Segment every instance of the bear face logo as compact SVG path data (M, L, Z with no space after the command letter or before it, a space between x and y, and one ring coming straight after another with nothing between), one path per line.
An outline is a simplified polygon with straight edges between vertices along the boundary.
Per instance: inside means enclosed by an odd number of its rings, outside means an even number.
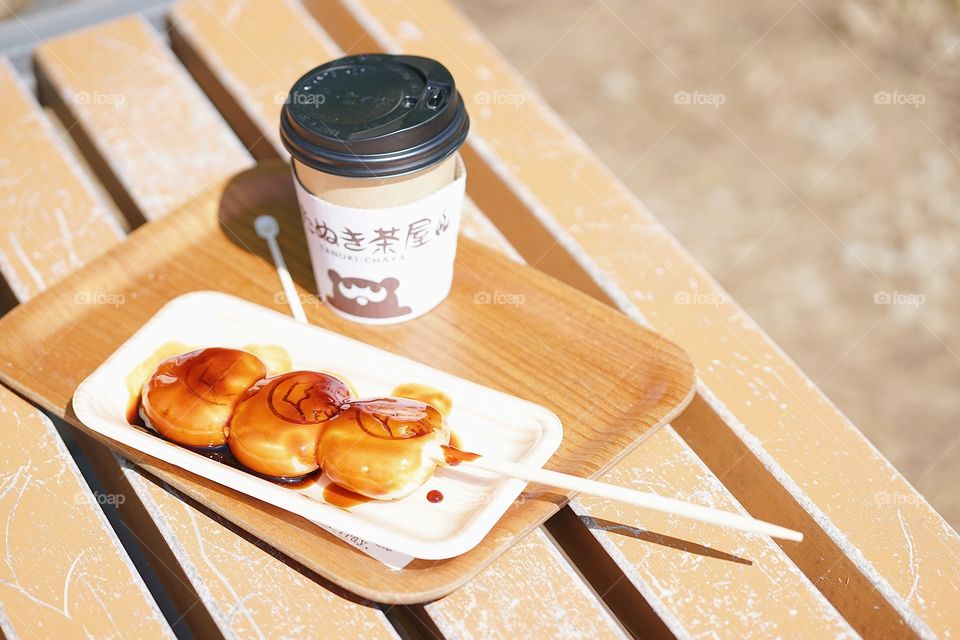
M333 286L333 294L327 296L326 301L334 307L350 315L372 318L386 318L402 316L411 312L411 308L400 305L396 292L400 282L395 278L387 278L379 282L358 278L344 278L336 271L332 269L327 272Z

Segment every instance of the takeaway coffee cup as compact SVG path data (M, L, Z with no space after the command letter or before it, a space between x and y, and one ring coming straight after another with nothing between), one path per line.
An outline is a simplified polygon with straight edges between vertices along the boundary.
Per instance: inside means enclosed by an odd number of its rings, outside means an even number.
M418 317L442 302L450 290L466 176L458 151L466 136L470 122L449 70L434 60L416 56L358 55L341 58L311 70L294 84L282 109L280 129L283 142L292 157L293 177L319 293L333 312L353 320L370 324L390 324Z

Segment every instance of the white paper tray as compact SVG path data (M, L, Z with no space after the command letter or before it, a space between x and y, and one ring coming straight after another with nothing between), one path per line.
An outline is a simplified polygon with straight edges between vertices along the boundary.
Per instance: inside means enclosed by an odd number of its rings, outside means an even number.
M408 498L394 502L372 501L345 510L326 503L322 497L325 480L301 490L284 487L213 460L128 424L126 414L129 396L126 377L167 342L178 342L197 348L215 346L239 348L254 344L280 346L290 354L293 369L327 371L346 379L362 397L387 395L400 383L421 383L440 389L454 400L448 421L463 448L493 457L542 467L559 446L563 429L556 415L545 408L314 326L300 324L287 316L229 295L213 292L195 292L178 297L167 304L80 385L72 398L76 415L88 427L116 441L201 476L322 524L417 558L442 559L462 554L477 545L523 490L526 483L470 470L442 469ZM435 488L445 496L441 503L429 503L425 494Z

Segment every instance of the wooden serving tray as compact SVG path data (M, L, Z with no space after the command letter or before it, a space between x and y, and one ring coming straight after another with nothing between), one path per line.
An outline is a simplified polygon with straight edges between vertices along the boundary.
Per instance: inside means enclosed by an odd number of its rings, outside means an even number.
M684 350L609 307L529 267L515 263L467 239L461 238L453 290L447 301L422 318L398 326L368 327L340 319L318 303L305 305L312 323L551 408L564 424L564 441L546 467L591 478L603 473L634 447L654 428L668 422L684 408L694 394L694 369ZM287 163L274 161L240 174L188 205L135 231L123 244L0 320L0 381L86 432L69 405L77 385L171 298L195 290L218 290L285 311L278 280L264 242L253 233L252 219L268 211L281 221L281 243L289 268L305 296L315 287ZM415 560L403 569L394 571L299 517L109 441L105 442L161 479L345 589L372 601L400 604L427 602L452 592L557 511L570 496L532 484L479 545L464 555L441 561Z

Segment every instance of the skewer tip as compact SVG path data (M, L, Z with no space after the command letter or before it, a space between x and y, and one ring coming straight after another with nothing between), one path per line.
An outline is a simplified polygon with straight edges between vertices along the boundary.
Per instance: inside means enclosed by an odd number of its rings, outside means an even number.
M785 535L781 536L784 539L795 542L801 542L804 540L804 536L802 532L790 530L786 530Z

